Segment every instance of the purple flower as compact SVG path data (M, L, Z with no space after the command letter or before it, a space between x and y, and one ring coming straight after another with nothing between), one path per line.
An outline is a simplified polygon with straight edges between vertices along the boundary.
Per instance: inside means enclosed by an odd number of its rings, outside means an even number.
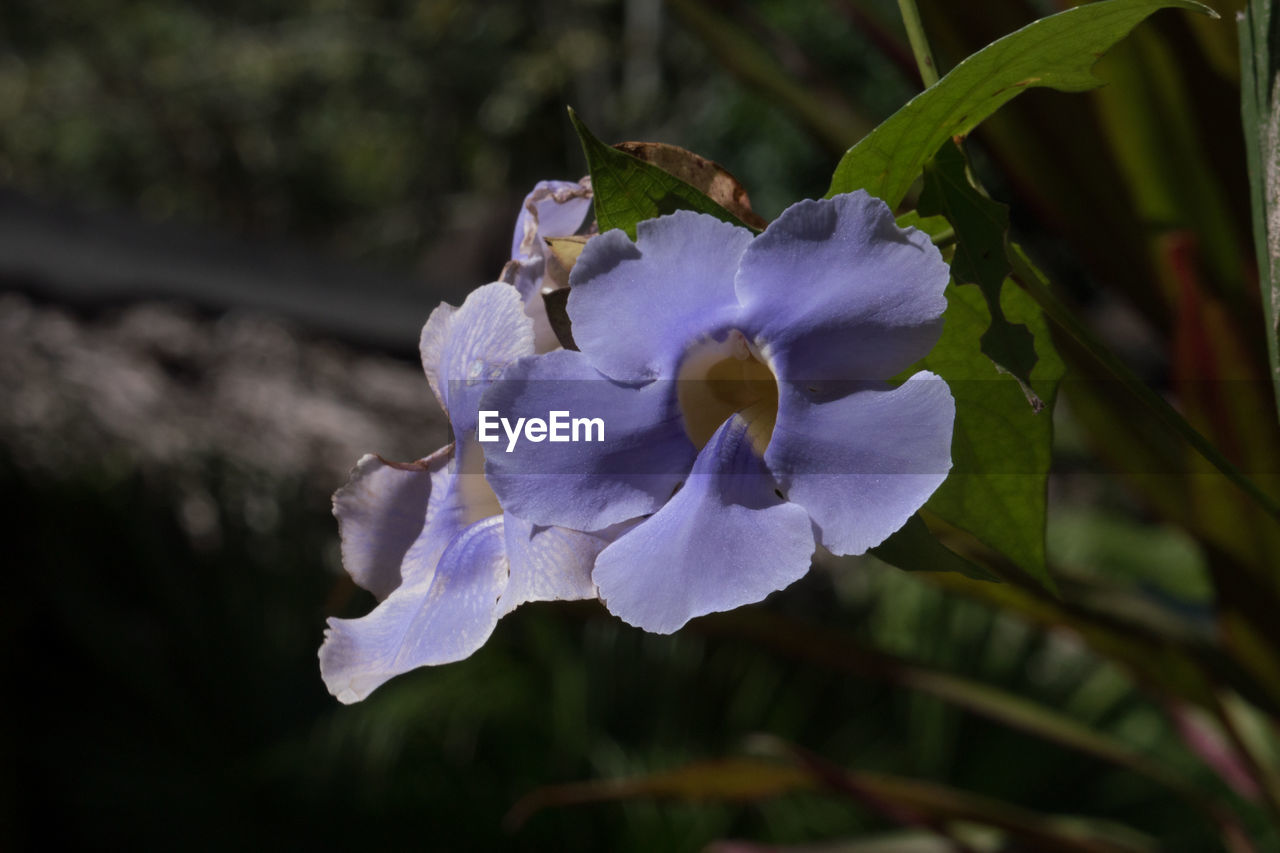
M359 619L331 619L319 654L322 676L330 692L345 704L360 700L391 677L420 666L447 663L468 657L486 641L500 618L523 602L596 597L589 569L608 536L534 525L502 511L483 474L483 452L476 440L477 408L481 394L508 363L534 352L533 325L516 290L505 283L491 283L471 293L460 308L442 304L431 315L421 334L421 356L430 386L450 419L456 442L414 463L393 463L369 454L359 461L348 483L334 495L334 511L339 521L344 566L355 581L381 601L371 613Z
M534 321L536 351L540 353L559 348L559 344L548 320L543 299L543 293L564 286L567 272L546 245L545 240L586 235L594 226L590 178L583 178L578 182L540 181L525 198L513 232L511 259L504 268L500 279L516 287L524 299L526 312Z
M604 418L606 440L599 443L526 443L489 455L485 470L505 508L535 523L595 531L636 516L648 516L599 553L592 576L613 614L648 631L673 632L693 617L757 601L804 575L818 543L838 554L861 554L900 528L944 480L949 470L954 402L944 381L924 371L895 387L887 381L927 353L940 335L948 269L925 233L899 229L884 203L862 192L792 205L760 235L689 211L639 223L634 244L620 231L607 232L588 243L572 273L568 311L580 352L560 351L518 361L485 394L483 406L512 418L558 410Z

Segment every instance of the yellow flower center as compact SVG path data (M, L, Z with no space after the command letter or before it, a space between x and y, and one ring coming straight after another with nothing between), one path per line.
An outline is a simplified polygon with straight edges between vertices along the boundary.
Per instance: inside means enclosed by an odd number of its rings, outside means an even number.
M762 355L737 329L731 330L724 341L704 340L688 349L677 374L677 396L686 432L699 451L709 441L719 427L735 413L741 414L748 422L748 436L757 455L762 456L770 441L777 417L779 396L776 378Z

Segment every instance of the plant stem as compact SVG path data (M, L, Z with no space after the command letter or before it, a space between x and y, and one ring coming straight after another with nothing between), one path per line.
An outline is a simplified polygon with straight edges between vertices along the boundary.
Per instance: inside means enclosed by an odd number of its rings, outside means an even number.
M898 0L898 5L924 86L927 89L938 81L938 72L923 27L915 0Z

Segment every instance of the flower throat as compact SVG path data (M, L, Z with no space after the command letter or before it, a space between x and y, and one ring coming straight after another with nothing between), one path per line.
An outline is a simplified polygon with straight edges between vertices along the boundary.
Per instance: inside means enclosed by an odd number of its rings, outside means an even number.
M705 339L689 347L677 373L677 397L686 433L700 451L722 424L735 414L741 414L748 424L748 436L757 455L763 456L771 438L777 418L779 394L776 378L760 354L739 330L729 331L725 340Z

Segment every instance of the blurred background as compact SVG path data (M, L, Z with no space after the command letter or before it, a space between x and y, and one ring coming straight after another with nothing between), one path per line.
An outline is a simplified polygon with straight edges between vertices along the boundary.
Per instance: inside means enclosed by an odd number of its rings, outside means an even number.
M342 707L322 687L316 658L326 615L362 615L374 602L342 575L329 496L363 452L415 460L448 440L416 360L417 333L431 309L499 275L521 197L540 179L578 179L586 169L564 110L571 104L602 139L673 142L726 165L769 219L795 199L823 195L839 153L920 89L893 0L498 0L494 2L6 0L0 7L0 487L6 497L5 719L0 752L0 847L175 847L697 850L721 838L844 850L941 850L843 798L812 792L731 804L636 801L546 809L518 826L503 818L523 795L548 784L634 775L734 753L764 732L844 766L929 780L1043 812L1107 821L1171 851L1217 849L1216 827L1150 779L906 687L902 667L926 667L1050 706L1163 762L1216 796L1243 802L1249 788L1209 769L1182 741L1161 698L1070 630L995 609L989 601L867 560L824 561L801 583L737 617L703 619L673 638L642 634L589 604L522 607L470 661L401 676L358 706ZM1102 64L1113 86L1086 96L1031 91L980 131L971 152L991 194L1012 205L1016 230L1067 298L1128 361L1252 471L1280 472L1262 346L1241 130L1234 11L1243 4L1219 0L1220 22L1161 12ZM1215 566L1268 564L1274 532L1241 538L1234 530L1257 521L1220 490L1189 494L1148 475L1182 452L1121 417L1105 386L1073 382L1060 406L1049 532L1050 562L1069 595L1104 580L1147 612L1174 613L1209 638ZM973 9L932 0L920 6L942 70L995 38L1069 3L1004 0ZM1201 379L1234 378L1231 405L1269 417L1221 421ZM1064 351L1079 376L1089 376L1087 358ZM832 666L832 650L866 667Z

